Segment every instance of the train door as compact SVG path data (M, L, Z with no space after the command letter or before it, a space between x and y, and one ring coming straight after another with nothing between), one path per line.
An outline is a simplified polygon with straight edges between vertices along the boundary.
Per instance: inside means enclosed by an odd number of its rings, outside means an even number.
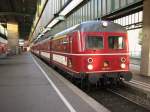
M69 53L73 52L72 51L71 46L72 46L70 42L71 36L72 35L68 35L65 37L64 38L63 42L64 52Z
M72 44L73 36L71 35L69 35L69 52L72 53Z
M52 55L53 57L52 50L52 37L49 42L49 46L50 58L50 64L52 61Z

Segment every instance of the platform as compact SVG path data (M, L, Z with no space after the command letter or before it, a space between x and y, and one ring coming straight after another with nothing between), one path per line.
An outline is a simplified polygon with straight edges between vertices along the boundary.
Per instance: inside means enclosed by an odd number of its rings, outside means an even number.
M108 112L108 110L93 99L88 96L62 77L48 66L40 60L35 57L29 53L26 53L21 55L0 59L0 108L0 112L97 112L99 111Z
M145 83L146 83L150 85L150 77L146 76L144 76L141 74L140 73L140 59L131 59L130 68L131 72L132 70L133 76L133 80L139 81Z
M130 65L130 69L133 74L133 77L131 81L127 82L125 82L128 86L137 90L144 95L146 95L147 98L150 98L149 96L150 92L150 77L142 75L140 72L140 59L133 59L132 57Z

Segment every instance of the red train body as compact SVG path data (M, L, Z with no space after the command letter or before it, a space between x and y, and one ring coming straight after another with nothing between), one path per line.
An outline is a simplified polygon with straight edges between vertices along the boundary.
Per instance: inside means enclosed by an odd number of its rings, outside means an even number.
M7 55L8 47L7 42L8 41L0 37L0 57L2 57L6 55Z
M45 59L50 62L51 65L56 66L61 69L75 77L82 78L88 77L89 81L94 83L105 77L117 79L121 78L129 81L132 77L132 75L130 71L129 70L129 53L128 42L127 33L125 29L121 26L117 24L111 22L103 21L88 21L90 22L85 22L68 29L57 34L52 37L37 43L32 47L32 52Z

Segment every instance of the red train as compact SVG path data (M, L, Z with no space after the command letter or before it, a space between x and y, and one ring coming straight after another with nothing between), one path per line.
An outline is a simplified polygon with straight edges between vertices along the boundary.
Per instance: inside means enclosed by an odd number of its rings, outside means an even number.
M128 44L127 31L121 26L112 22L104 21L87 21L89 22L84 22L54 35L53 37L49 37L48 39L35 43L31 48L32 52L46 60L50 62L50 64L59 68L73 76L82 79L88 79L89 82L95 83L99 81L101 79L109 79L118 80L123 79L128 81L132 79L132 74L129 70L129 49Z
M7 40L4 39L0 37L0 57L2 57L6 55L7 55L7 49L8 47Z

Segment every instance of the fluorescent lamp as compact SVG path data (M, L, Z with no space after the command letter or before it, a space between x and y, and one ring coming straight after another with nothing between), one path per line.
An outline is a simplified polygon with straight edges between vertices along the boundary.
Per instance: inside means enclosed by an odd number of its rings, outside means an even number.
M37 39L41 38L41 36L45 36L44 35L42 32L40 35L38 35Z
M1 37L0 38L0 42L5 43L5 44L9 42Z
M42 36L44 36L43 32L41 35Z
M44 33L42 34L46 33L46 32L51 30L51 28L47 27L47 29L46 27L42 33Z
M36 38L39 39L41 37L39 36Z
M58 19L54 19L47 27L52 28L55 24L59 22L59 20Z
M80 3L84 1L85 0L73 0L64 8L65 9L61 11L59 15L65 16L67 14L80 4Z
M54 18L62 21L65 20L65 17L61 15L56 18Z
M19 45L22 46L25 44L22 42L20 42Z

